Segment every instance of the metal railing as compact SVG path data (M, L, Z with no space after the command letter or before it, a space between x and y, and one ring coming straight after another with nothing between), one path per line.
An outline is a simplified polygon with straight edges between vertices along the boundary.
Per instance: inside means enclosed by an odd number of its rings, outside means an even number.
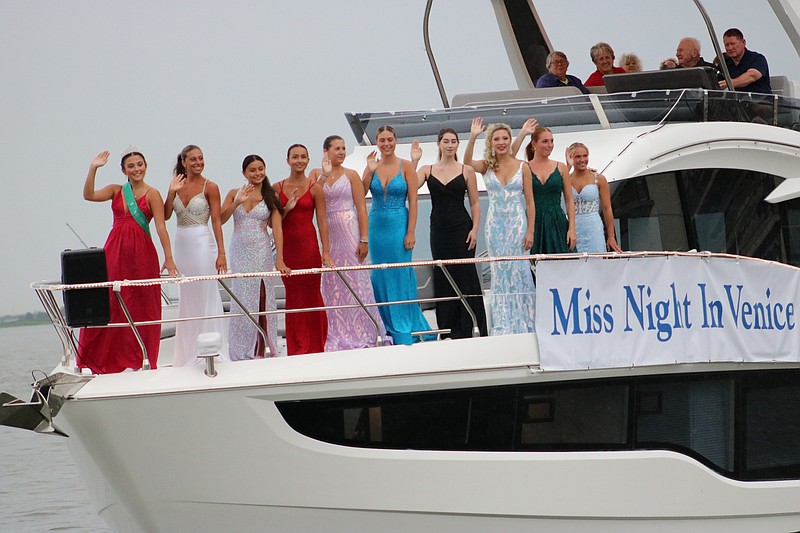
M353 303L345 305L327 305L314 308L250 310L238 297L225 281L240 278L276 278L282 276L278 271L170 278L116 281L78 284L66 284L55 282L39 282L32 285L55 329L63 348L61 365L66 368L73 367L77 372L78 341L75 334L75 329L90 328L130 328L134 334L142 353L142 370L150 369L150 363L146 348L139 331L142 326L173 324L199 320L229 319L237 317L245 317L252 323L263 342L262 356L269 357L276 354L271 353L269 333L259 322L259 318L274 315L320 311L334 311L344 309L360 309L368 318L375 330L374 345L381 346L387 343L380 333L381 325L369 310L373 308L401 305L460 301L472 320L472 337L481 335L478 320L469 303L470 298L483 298L483 294L464 294L447 267L467 264L476 265L504 261L535 261L535 255L503 258L484 257L472 259L432 260L401 263L317 268L292 271L291 276L314 275L329 273L337 276L353 299ZM162 287L169 284L178 285L215 280L238 306L241 312L192 317L164 318L158 320L138 321L134 320L121 290L122 287L141 287L157 285ZM456 296L449 296L369 303L365 303L346 278L346 272L419 267L440 268ZM77 327L70 326L63 310L56 297L57 292L107 288L113 292L126 318L125 322ZM428 331L410 333L422 339L424 335L449 333L448 329L435 329Z

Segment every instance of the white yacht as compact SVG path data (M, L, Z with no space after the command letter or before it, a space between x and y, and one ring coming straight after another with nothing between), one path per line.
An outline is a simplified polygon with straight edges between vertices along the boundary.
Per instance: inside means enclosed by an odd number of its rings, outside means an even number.
M121 374L87 375L75 370L75 330L60 309L61 293L77 286L42 282L34 285L65 349L61 364L36 384L29 403L1 394L0 424L65 436L100 516L118 533L344 531L527 532L619 532L648 531L735 532L800 530L800 243L800 102L794 81L775 76L772 96L713 90L706 72L693 69L620 75L607 94L563 94L563 89L532 89L550 45L531 1L492 0L519 87L512 91L454 96L437 110L346 115L359 143L346 165L360 169L379 125L394 125L400 144L419 138L427 155L435 154L435 135L444 124L466 134L474 116L518 128L532 115L553 129L560 148L578 140L591 147L591 160L610 180L618 239L626 253L476 259L480 271L493 261L532 261L537 275L536 333L470 338L289 357L178 367L163 364L171 345L165 339L159 368ZM769 2L797 46L800 9L794 0ZM417 267L447 268L448 262L420 261ZM110 288L110 282L81 286Z

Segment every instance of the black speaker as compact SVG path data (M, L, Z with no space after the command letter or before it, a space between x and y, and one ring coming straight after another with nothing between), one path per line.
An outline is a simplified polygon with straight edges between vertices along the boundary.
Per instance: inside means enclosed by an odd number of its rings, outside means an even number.
M67 324L72 327L78 327L109 324L110 318L109 288L96 288L98 289L67 290L63 292L64 307ZM105 253L103 249L91 248L76 250L66 250L61 253L62 284L75 284L101 282L108 281Z

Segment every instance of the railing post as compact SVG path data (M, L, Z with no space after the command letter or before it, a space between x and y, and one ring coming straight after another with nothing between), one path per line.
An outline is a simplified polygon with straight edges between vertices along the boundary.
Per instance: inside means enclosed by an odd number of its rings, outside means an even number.
M376 346L383 346L384 342L382 337L380 334L380 327L377 322L367 308L347 281L341 272L337 270L335 272L341 281L367 316L372 323L376 331Z
M477 323L477 318L462 292L449 272L441 260L437 261L437 265L442 271L445 276L470 316L473 324L472 333L473 337L480 337L480 330Z
M150 370L151 368L146 348L127 307L121 295L121 283L117 282L113 284L113 291L122 309L140 347L143 355L142 370Z
M264 347L262 355L266 358L274 355L269 345L269 338L268 334L261 326L256 319L254 319L250 312L241 301L227 285L222 279L218 279L217 281L236 303L256 328L262 338Z

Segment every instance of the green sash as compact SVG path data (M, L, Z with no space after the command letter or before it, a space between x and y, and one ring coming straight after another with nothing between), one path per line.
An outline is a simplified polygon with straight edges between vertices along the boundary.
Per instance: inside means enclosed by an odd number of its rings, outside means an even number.
M134 196L130 182L126 182L122 187L123 194L126 205L128 206L128 210L138 224L145 232L149 237L150 235L149 222L144 214L139 207Z

